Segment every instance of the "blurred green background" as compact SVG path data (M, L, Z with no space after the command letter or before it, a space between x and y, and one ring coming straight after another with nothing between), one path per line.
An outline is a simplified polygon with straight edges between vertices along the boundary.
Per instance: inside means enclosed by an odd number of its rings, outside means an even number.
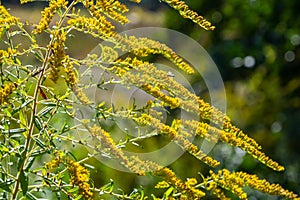
M227 1L218 0L214 1L187 1L188 6L202 14L216 26L216 30L212 32L202 30L189 21L181 18L176 12L170 9L165 11L165 26L189 35L200 43L211 54L221 73L226 87L228 114L235 124L260 143L266 153L276 160L285 165L286 169L283 173L273 172L242 153L237 149L233 149L226 146L216 147L213 155L218 155L219 159L223 161L224 167L234 170L241 170L251 173L256 173L262 178L278 183L300 195L300 130L299 126L300 120L300 19L299 11L300 1L294 0L281 1L269 0L235 0ZM277 198L257 193L252 199L277 199Z
M300 84L300 17L299 13L300 1L296 0L277 1L273 0L258 0L204 1L190 0L186 1L190 8L204 16L216 26L216 31L205 31L190 21L181 17L178 13L164 4L157 1L144 0L138 8L135 4L129 4L132 8L128 15L132 22L126 28L146 26L158 26L173 29L188 35L200 43L212 57L221 72L226 88L228 114L235 124L260 143L265 153L286 167L285 172L275 172L257 162L252 158L246 155L238 149L232 148L227 145L217 145L211 155L221 162L223 167L233 170L241 170L255 174L272 182L281 184L285 188L300 194ZM125 191L129 191L134 186L141 184L147 192L152 193L152 178L134 176L116 171L103 166L96 159L89 162L94 165L99 165L100 172L96 170L91 172L94 177L100 174L95 180L95 186L100 185L108 182L111 177ZM190 156L186 154L170 166L182 178L196 176L199 171L205 174L209 169ZM11 12L17 15L22 15L34 21L40 16L39 11L44 4L40 2L33 12L32 7L25 6L25 10L15 3L17 1L1 1L11 8ZM70 47L70 53L77 57L84 57L96 44L94 39L89 38L83 43L87 46L82 48L83 44L79 39L69 43L74 47L81 45L82 51L78 55ZM249 190L249 199L280 199L275 197Z

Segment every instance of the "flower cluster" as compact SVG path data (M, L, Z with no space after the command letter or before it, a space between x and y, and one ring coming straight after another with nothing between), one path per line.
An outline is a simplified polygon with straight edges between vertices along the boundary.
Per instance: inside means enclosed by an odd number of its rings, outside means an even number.
M119 57L118 52L113 49L113 48L106 46L101 46L102 49L101 54L101 61L104 62L114 62Z
M66 73L66 77L65 80L71 90L75 90L76 87L78 83L78 81L76 73L73 67L73 63L71 61L69 57L66 57L65 62L66 60L65 65L66 65L64 69L65 73Z
M138 124L143 125L147 125L157 129L160 133L165 135L171 139L176 143L182 148L187 151L198 159L211 166L215 167L219 165L220 163L209 156L205 154L205 153L198 149L198 147L192 143L187 139L177 133L177 131L173 128L169 126L164 124L157 119L147 114L142 114L140 117L136 118L137 117L132 117Z
M55 159L54 159L50 161L45 164L45 168L48 170L52 170L56 168L61 164L67 167L67 169L70 175L70 183L74 186L78 186L78 194L83 196L82 197L82 198L91 200L93 196L93 193L90 188L89 179L89 174L88 170L83 167L78 163L67 157L63 152L59 151L54 151Z
M89 105L93 103L87 96L83 91L83 89L79 87L78 86L78 79L77 75L76 70L73 65L74 65L74 62L71 61L69 57L70 56L66 56L64 60L64 66L65 64L64 71L66 73L65 80L68 86L74 93L78 100L85 105Z
M7 29L12 25L14 25L18 23L19 21L19 19L13 16L11 16L3 5L0 5L0 34L2 34L3 30ZM1 37L3 35L0 35L0 39Z
M127 18L123 15L123 13L128 12L128 8L125 5L118 1L114 0L100 1L96 1L94 4L94 0L90 0L88 1L83 1L84 6L89 10L92 15L98 19L100 18L98 17L102 15L99 13L102 13L106 15L106 16L122 24L128 23L129 22Z
M84 121L86 120L82 121L82 122L88 130L94 139L100 143L101 145L100 150L97 146L96 148L97 150L102 151L104 150L102 149L107 149L112 157L113 157L119 160L123 163L124 166L130 166L130 162L128 158L121 149L119 149L114 141L111 137L109 133L104 130L100 127L95 125L91 127L91 126L88 125L89 121Z
M9 49L5 50L0 50L0 63L1 65L5 63L8 65L13 65L15 64L15 60L14 58L18 53L16 49L7 48Z
M64 31L60 31L54 30L52 31L51 32L53 38L54 36L54 40L49 47L51 50L52 55L50 57L48 61L49 63L50 71L50 75L48 76L55 84L59 77L58 74L65 62L66 56L65 51L65 47L66 35Z
M115 39L117 44L121 46L122 50L126 52L131 52L135 55L138 56L143 57L147 56L151 54L159 54L163 56L172 62L179 68L185 72L189 74L193 74L194 73L194 69L179 56L170 48L166 45L157 41L152 40L147 38L138 38L134 36L124 37L120 35L115 35L114 39ZM137 66L141 63L136 63L135 64L133 60L133 65ZM136 58L135 62L139 62ZM145 63L142 64L145 65Z
M46 169L50 170L58 167L59 164L64 162L63 157L64 157L64 153L60 151L55 151L57 152L54 152L55 157L56 155L55 159L54 159L50 161L45 164Z
M283 188L278 184L272 184L267 181L264 179L260 179L255 175L251 174L251 175L244 172L236 172L233 174L237 177L238 177L244 181L244 184L249 186L256 190L258 190L268 194L281 196L288 199L299 200L300 200L300 198L295 194L294 193Z
M244 172L231 172L226 169L221 169L216 174L210 171L210 176L206 178L205 183L208 184L207 190L210 190L218 196L223 198L228 199L220 188L231 191L237 195L241 199L247 199L247 194L243 190L243 186L249 186L256 190L259 190L263 192L268 193L272 195L276 195L281 196L288 199L300 199L296 194L287 190L283 189L280 185L276 184L272 184L267 181L263 179L259 179L256 175L251 175Z
M54 16L60 8L64 8L67 6L68 2L69 1L63 0L50 0L49 2L49 6L45 8L42 12L42 17L38 24L34 30L33 33L38 34L42 33L42 32L48 28L49 24Z
M167 3L173 8L178 11L179 11L180 15L184 17L184 18L188 18L192 20L193 22L197 24L203 28L207 30L214 30L215 28L215 26L212 26L210 22L209 22L201 16L200 16L195 12L189 9L189 8L185 3L184 1L178 0L162 0Z
M148 160L144 161L135 156L127 157L123 151L117 147L115 143L108 132L104 131L103 129L99 127L94 125L93 127L88 126L89 121L84 120L83 122L91 134L101 145L101 149L97 149L103 153L107 147L107 152L111 156L119 160L121 164L131 171L136 173L140 175L145 175L146 172L152 173L153 175L161 177L169 184L176 188L180 192L182 193L182 199L199 199L205 195L202 191L193 187L195 185L192 180L184 182L177 178L175 174L170 168L162 167L157 164L153 162Z
M191 132L197 135L199 135L207 140L215 142L217 142L218 138L223 142L227 143L233 146L239 147L251 155L255 158L256 158L264 164L275 170L280 171L284 170L285 169L276 162L272 160L268 157L261 151L257 147L256 145L252 145L249 141L253 141L246 135L244 135L243 138L239 137L231 132L227 132L223 130L218 129L207 124L203 122L191 121L185 120L181 120L181 124L185 126L191 130Z
M164 181L162 185L165 186L170 185L176 188L180 194L180 199L189 200L189 199L193 199L198 200L202 198L205 194L204 192L194 187L194 185L198 182L194 179L191 179L185 182L184 182L176 177L175 173L171 170L167 168L163 168L159 170L154 172L153 174L162 177L164 177Z
M15 84L13 83L6 83L8 84L4 84L3 88L0 88L0 105L2 105L6 103L9 97L16 88Z
M103 39L107 39L113 37L116 33L113 31L114 27L110 22L108 22L104 16L101 16L97 18L92 18L81 16L79 16L73 19L74 18L72 18L68 20L68 24L72 26L77 30L83 32L88 33L95 37L98 37Z
M86 169L78 163L70 159L66 159L66 161L67 167L71 177L70 183L73 185L79 186L78 187L78 192L80 196L81 194L83 198L88 200L92 199L93 195L93 193L90 189L89 178L89 173L87 169Z

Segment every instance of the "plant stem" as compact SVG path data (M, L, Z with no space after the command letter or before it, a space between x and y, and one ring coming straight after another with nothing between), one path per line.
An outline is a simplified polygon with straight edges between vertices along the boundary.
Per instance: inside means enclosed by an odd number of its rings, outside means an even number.
M22 172L26 162L27 157L28 157L27 153L29 149L32 137L34 130L34 117L36 116L37 112L39 89L41 85L42 79L46 71L48 61L51 55L51 51L50 47L51 47L53 42L54 42L55 37L52 37L50 42L49 43L49 48L47 48L46 54L43 62L39 76L37 80L37 81L34 92L33 97L32 111L30 117L30 122L28 128L28 133L25 144L24 150L22 153L23 161L19 169L17 174L15 187L14 187L12 195L12 200L16 200L19 189L20 183L20 175ZM76 1L73 1L68 7L60 19L58 23L58 29L60 28L63 22L67 15L67 14L76 3Z

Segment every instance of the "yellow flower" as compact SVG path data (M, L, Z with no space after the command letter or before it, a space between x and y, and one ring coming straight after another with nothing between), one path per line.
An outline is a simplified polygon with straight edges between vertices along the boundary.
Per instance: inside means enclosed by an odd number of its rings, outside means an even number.
M69 25L73 26L76 30L88 33L95 37L98 37L103 39L107 39L113 37L116 33L113 31L114 27L110 22L108 22L104 16L100 16L96 19L94 18L90 18L82 16L80 16L78 17L73 19L69 19L68 22Z
M0 34L2 34L3 30L6 29L10 28L11 25L15 25L19 22L19 18L17 18L13 16L11 16L3 5L0 5ZM1 37L3 35L0 35L0 39Z
M112 48L108 46L103 46L101 45L102 50L101 53L101 61L104 62L111 62L115 61L118 57L118 52L116 51Z
M122 13L128 12L128 8L123 4L120 2L115 0L97 1L94 4L94 0L89 0L91 1L83 1L84 6L89 10L92 15L98 19L99 19L100 13L102 13L106 15L108 17L122 24L128 23L128 20Z
M9 97L13 92L16 88L15 84L10 82L10 83L5 84L1 87L3 88L0 88L0 105L2 105L6 103L7 103L7 101Z
M221 169L216 174L210 171L210 177L206 178L206 182L209 182L209 187L207 187L208 190L212 190L217 196L224 196L224 193L216 187L218 186L224 189L229 190L234 193L237 194L240 199L247 199L247 194L241 189L245 186L249 186L256 190L273 195L281 196L290 199L300 199L296 194L287 190L283 189L280 185L276 184L272 184L267 181L263 179L260 179L255 175L248 174L244 172L231 172L226 169ZM225 199L228 197L224 198Z
M179 56L170 48L166 45L157 41L146 38L138 38L134 36L124 37L120 35L116 34L114 37L115 42L119 45L121 45L121 50L127 52L131 52L137 56L142 57L148 56L150 54L158 54L162 55L166 58L172 62L179 68L185 72L189 74L193 74L194 73L194 69ZM139 71L139 68L147 69L148 66L152 68L153 70L153 68L152 64L139 60L136 58L131 59L125 61L130 62L132 62L127 64L130 64Z
M166 188L170 187L170 184L165 181L160 181L162 182L157 183L155 187L156 188Z
M179 145L182 149L187 150L190 154L194 156L198 159L211 166L215 167L219 165L220 163L204 153L203 151L199 150L197 146L192 143L181 135L179 135L175 129L169 126L164 124L157 119L147 114L142 114L140 117L136 118L137 117L132 117L135 121L141 125L149 125L154 128L155 128L161 133L172 139L172 141Z
M41 13L42 13L42 17L39 23L36 27L33 32L35 34L39 34L41 33L48 28L49 24L54 16L61 7L66 8L68 1L64 0L50 0L49 5L49 6L44 9Z
M185 3L184 1L178 0L161 0L167 3L173 8L179 12L181 16L185 17L183 18L188 18L192 20L193 22L197 24L203 28L207 30L214 30L215 28L216 27L212 26L210 22L209 22L201 16L200 16L195 12L189 9L189 8Z
M93 193L90 189L90 184L88 183L89 179L89 174L88 170L83 167L78 163L72 160L67 158L66 161L68 170L70 174L71 178L70 183L71 181L71 184L78 186L78 193L84 197L82 198L88 199L92 199Z
M66 62L66 56L64 48L65 48L66 37L66 33L64 31L60 31L54 30L55 31L51 31L52 37L54 37L54 40L52 44L47 48L51 49L52 54L49 59L48 61L50 69L51 69L48 76L54 83L56 83L59 77L59 72L63 67L63 66Z
M199 199L204 196L205 196L205 193L202 191L193 187L192 187L191 183L194 183L194 180L191 180L191 182L188 181L184 183L184 182L177 178L175 174L171 169L167 168L161 168L161 169L154 172L153 173L153 174L164 178L166 184L164 182L164 185L169 184L176 188L181 194L180 199Z
M71 89L72 89L73 91L78 83L78 81L76 73L73 67L73 63L71 61L69 57L66 57L66 59L64 63L65 63L65 68L64 68L66 75L66 79L65 77L66 82Z
M48 170L56 168L61 163L63 163L63 159L64 153L60 151L55 151L54 154L56 156L55 159L54 159L50 161L45 164L46 169L48 169Z
M20 3L23 4L30 2L33 2L35 0L20 0Z

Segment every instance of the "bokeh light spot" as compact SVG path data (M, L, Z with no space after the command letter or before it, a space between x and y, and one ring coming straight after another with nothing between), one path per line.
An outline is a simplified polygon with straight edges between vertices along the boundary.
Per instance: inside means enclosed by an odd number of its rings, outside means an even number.
M231 61L234 68L238 68L244 65L242 64L244 63L242 58L240 57L236 57L231 60L233 61Z
M252 56L246 56L244 59L244 66L248 68L250 68L254 67L255 63L255 58Z
M288 62L292 62L295 58L295 53L292 51L287 51L284 55L284 59Z

